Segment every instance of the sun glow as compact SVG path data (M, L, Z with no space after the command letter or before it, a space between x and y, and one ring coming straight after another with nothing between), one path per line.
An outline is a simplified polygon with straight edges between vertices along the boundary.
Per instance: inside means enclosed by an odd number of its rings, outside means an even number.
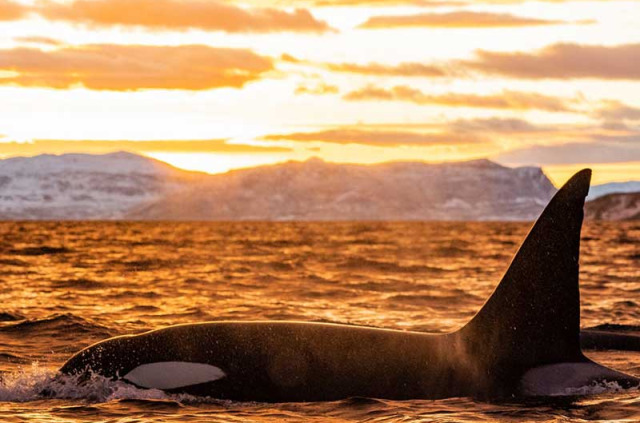
M202 153L152 153L145 154L151 157L160 160L179 168L186 170L203 172L212 174L223 173L236 169L247 168L286 161L287 159L283 157L274 155L273 156L261 155L237 154L232 155L226 154Z
M589 168L593 169L592 180L593 185L629 180L640 180L640 161L638 162L630 162L610 164L595 163L587 164L561 165L545 166L544 169L545 172L556 186L560 186L565 182L574 174L578 171L585 168Z
M21 140L76 140L85 143L118 140L134 141L216 139L245 145L282 146L282 151L229 152L227 148L198 151L133 149L179 167L211 173L314 156L336 162L375 163L393 160L448 161L493 157L527 147L535 159L536 147L559 148L553 162L531 159L532 164L545 167L557 182L564 180L575 162L563 144L598 146L583 162L596 164L595 181L639 178L636 164L640 159L640 75L634 61L640 52L640 35L634 18L640 14L640 3L631 1L474 2L464 6L456 2L435 9L413 3L358 1L339 7L322 7L312 1L298 3L304 12L296 14L282 2L251 0L238 9L232 4L218 10L215 2L206 5L207 16L193 15L200 2L164 0L153 7L168 7L175 12L143 17L125 13L136 6L149 7L143 0L98 0L89 8L82 2L55 2L20 1L0 13L0 132L3 143ZM371 140L318 139L311 141L264 141L265 137L309 131L339 131L346 127L367 130ZM436 145L426 136L425 145L381 142L378 125L393 127L399 138L412 136L417 127L451 136L452 143ZM20 150L0 144L1 156L72 152L81 143ZM474 135L480 141L465 146L454 140ZM267 13L249 13L256 7L269 8ZM616 128L617 134L603 134L603 128ZM220 19L218 13L229 13L229 20Z

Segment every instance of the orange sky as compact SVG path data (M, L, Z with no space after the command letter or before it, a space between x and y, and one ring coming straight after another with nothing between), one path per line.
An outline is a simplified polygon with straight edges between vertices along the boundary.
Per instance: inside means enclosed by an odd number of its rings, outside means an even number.
M637 29L640 1L398 0L47 0L40 1L0 0L0 157L46 153L132 151L155 157L180 167L211 172L315 156L331 161L369 163L393 160L451 161L486 157L507 165L542 165L555 183L562 183L575 168L593 166L595 183L640 178L640 33Z

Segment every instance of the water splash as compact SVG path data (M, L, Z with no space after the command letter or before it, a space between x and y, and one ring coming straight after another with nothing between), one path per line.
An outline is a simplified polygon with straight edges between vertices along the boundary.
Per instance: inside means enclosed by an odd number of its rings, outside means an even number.
M167 400L181 402L202 402L206 399L183 394L177 395L171 395L156 389L141 389L122 381L115 381L96 374L91 374L83 376L61 375L54 370L42 366L35 362L28 367L21 368L16 371L4 374L0 380L0 402L16 402L20 403L48 399L82 400L94 403L102 403L121 400Z
M551 396L591 396L614 393L627 393L640 392L640 385L635 387L628 388L622 387L617 381L612 381L610 382L605 380L600 382L595 382L588 385L576 388L567 388L560 392L554 394Z

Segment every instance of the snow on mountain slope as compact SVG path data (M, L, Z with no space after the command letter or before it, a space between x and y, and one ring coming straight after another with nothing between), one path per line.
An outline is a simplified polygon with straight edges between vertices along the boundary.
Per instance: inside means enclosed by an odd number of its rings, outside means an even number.
M556 190L539 168L507 168L486 160L432 165L419 162L396 162L371 165L336 164L314 159L234 171L219 175L207 175L179 170L159 161L127 153L115 153L103 155L70 154L58 156L48 155L0 160L0 219L125 219L148 220L530 220L536 218Z
M0 160L0 218L18 220L45 219L49 220L82 219L117 219L123 217L130 209L161 198L167 193L183 185L183 172L159 161L123 152L103 155L74 154L56 155L44 155L33 157L19 157Z
M640 220L640 192L634 193L623 193L609 194L587 203L585 209L585 218L595 220Z
M640 181L629 181L627 182L617 182L598 185L591 187L587 200L590 201L609 194L620 193L634 193L640 192Z
M203 180L192 188L138 208L128 215L129 219L158 220L530 220L536 218L556 190L540 168L508 168L486 160L432 165L420 162L396 162L373 165L361 165L328 163L318 159L312 159L305 162L293 162L230 172Z

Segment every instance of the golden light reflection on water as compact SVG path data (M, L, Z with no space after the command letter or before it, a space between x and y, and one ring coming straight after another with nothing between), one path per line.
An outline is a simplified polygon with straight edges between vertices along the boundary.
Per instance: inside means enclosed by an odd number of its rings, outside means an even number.
M47 400L36 397L50 373L79 348L113 335L136 332L174 324L218 320L291 320L336 322L442 333L459 327L474 315L494 288L530 225L521 223L131 223L21 223L0 223L0 346L0 419L9 423L27 421L51 422L120 421L196 422L227 421L239 418L260 422L287 421L357 421L375 416L392 421L401 415L413 421L448 421L475 422L487 413L492 421L522 419L544 421L579 418L595 407L601 418L626 416L632 421L639 416L637 394L614 394L557 410L533 406L480 404L466 399L400 402L369 400L296 405L224 404L169 398L161 393L109 387L103 382L87 386L68 387L72 399ZM585 227L582 252L581 283L583 326L605 323L637 324L640 317L636 294L640 289L637 245L640 229L637 223L589 223ZM640 374L640 355L627 352L598 352L590 356L617 369ZM14 401L34 401L22 405Z
M370 411L391 420L401 413L414 415L416 421L477 421L477 416L489 412L492 420L509 420L529 412L528 420L549 421L549 408L483 405L465 399L438 401L379 402L372 400L355 408L350 401L326 404L267 406L239 404L182 404L145 393L141 402L140 392L119 391L124 400L84 406L86 399L41 400L22 406L1 398L23 398L47 379L41 370L54 369L83 346L113 335L137 332L174 324L220 320L285 320L324 321L443 333L460 327L477 312L497 283L530 225L525 223L153 223L14 222L0 224L0 275L3 285L0 295L0 372L26 368L14 386L0 381L0 419L9 423L25 421L66 422L103 421L107 415L118 421L228 421L242 415L253 421L273 422L274 407L291 421L310 420L331 415L341 422L365 419ZM637 295L640 290L637 243L640 238L640 226L636 223L588 223L584 230L581 266L582 325L617 323L636 325L640 318ZM606 407L598 401L598 414L637 417L637 396L608 396ZM627 352L601 352L591 356L624 371L640 374L640 355ZM587 412L579 406L557 412L575 419ZM32 361L41 363L32 370ZM102 384L90 389L106 389ZM71 406L73 413L63 411Z
M418 330L448 331L462 324L479 309L497 283L530 224L515 223L166 223L115 223L0 223L3 245L0 255L5 288L0 297L3 306L29 318L38 319L65 312L102 324L118 333L180 323L215 319L289 319L334 321ZM587 223L585 230L581 261L584 325L613 321L634 324L640 316L631 294L640 287L636 243L640 236L640 227L634 223ZM617 305L615 309L604 305L612 301Z

